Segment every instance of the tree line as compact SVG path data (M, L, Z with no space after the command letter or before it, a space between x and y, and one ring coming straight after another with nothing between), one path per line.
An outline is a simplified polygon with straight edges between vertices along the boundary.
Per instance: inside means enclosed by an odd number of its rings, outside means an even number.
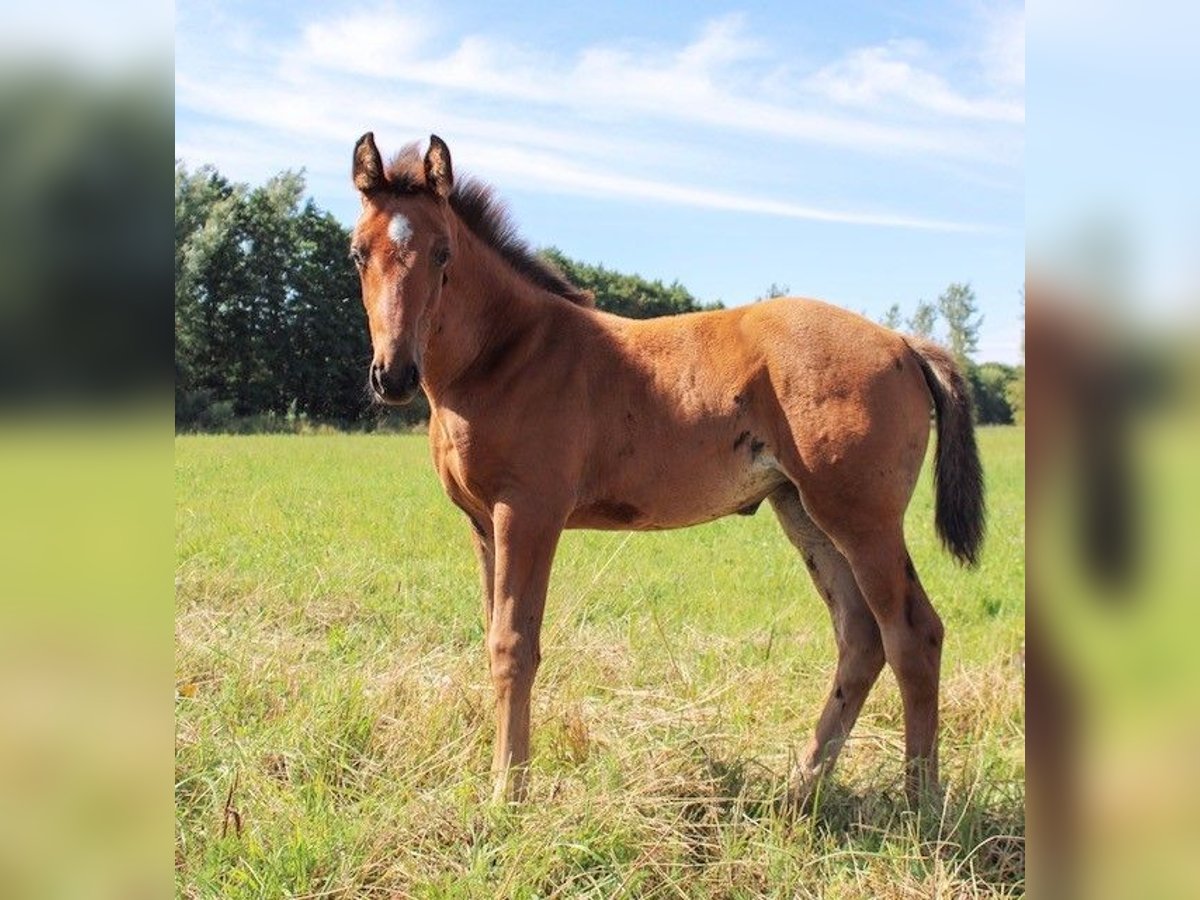
M254 189L231 182L207 166L192 172L177 164L175 176L175 411L177 428L225 430L239 424L254 430L303 418L345 426L356 424L368 411L363 372L371 355L355 272L347 260L348 232L333 216L303 199L305 183L301 173L285 172Z
M399 410L382 411L371 404L364 384L371 350L357 275L348 258L349 230L305 197L304 173L285 171L257 187L232 182L210 166L191 171L177 162L175 174L175 414L177 430L297 430L310 425L373 429L392 423L418 423L429 416L423 399ZM720 303L704 304L677 281L669 284L578 261L551 246L541 254L577 286L595 293L597 307L626 317L646 318L720 307ZM939 315L949 326L949 345L965 359L974 351L979 319L972 320L974 295L966 285L964 294L947 291L936 308L920 303L908 328L932 336ZM981 421L1012 421L1012 404L999 402L1016 376L1010 366L969 364ZM890 310L884 324L899 326L899 305Z
M344 428L374 428L390 418L412 423L428 418L428 406L420 401L400 410L384 412L371 406L364 383L371 350L356 271L348 260L349 230L309 200L304 202L304 174L287 171L254 188L231 182L210 166L191 171L177 163L175 175L175 386L176 428L186 430L292 430L306 423L325 423ZM646 318L708 308L678 282L667 284L576 261L552 247L541 253L579 287L593 291L598 307L627 317Z
M984 318L979 314L976 294L969 283L953 282L934 301L920 300L906 320L898 303L893 303L879 320L885 326L921 337L939 340L952 352L966 373L971 387L977 421L983 424L1009 424L1024 421L1024 396L1025 376L1024 365L1015 366L998 362L976 363L971 357L977 352L979 331Z

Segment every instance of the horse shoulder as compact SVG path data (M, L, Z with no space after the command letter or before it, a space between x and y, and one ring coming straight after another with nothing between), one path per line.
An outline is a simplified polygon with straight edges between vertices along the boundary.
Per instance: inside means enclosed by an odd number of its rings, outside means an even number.
M470 467L470 452L469 429L465 429L463 421L453 413L441 412L435 409L430 413L429 434L434 467L446 494L459 507L473 517L481 513L487 514L489 507L472 475Z

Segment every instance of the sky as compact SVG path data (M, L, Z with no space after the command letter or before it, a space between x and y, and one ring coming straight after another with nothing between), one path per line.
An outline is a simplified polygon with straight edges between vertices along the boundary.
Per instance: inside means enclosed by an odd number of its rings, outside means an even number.
M907 316L919 300L933 300L951 281L971 282L984 317L976 360L1020 362L1025 251L1025 13L1021 4L981 2L693 3L487 3L470 0L369 4L182 1L175 6L175 156L191 169L209 163L234 180L256 184L285 169L303 169L314 201L350 226L360 207L349 177L351 150L359 134L372 129L385 156L434 132L449 143L456 171L487 180L506 201L522 235L535 246L555 246L574 258L685 285L698 299L738 306L777 285L879 318L895 302Z
M1032 270L1078 289L1120 303L1123 313L1154 328L1176 331L1182 323L1193 333L1200 322L1200 180L1196 176L1196 160L1200 154L1200 118L1197 114L1196 84L1200 82L1200 56L1196 52L1196 36L1200 31L1200 4L1166 0L1144 0L1136 5L1113 0L1057 0L1038 4L1030 10L1028 66L1034 87L1029 104L1033 128L1029 144L1026 215L1027 252Z

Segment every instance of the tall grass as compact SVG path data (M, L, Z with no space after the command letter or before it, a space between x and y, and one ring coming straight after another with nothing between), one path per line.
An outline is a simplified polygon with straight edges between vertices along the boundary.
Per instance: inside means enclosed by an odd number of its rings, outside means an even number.
M979 570L958 570L937 545L926 472L907 520L912 556L948 628L943 661L942 775L947 787L944 809L909 812L902 799L902 716L894 680L885 672L815 810L800 812L786 804L789 766L808 736L832 677L834 650L825 608L768 509L689 530L655 534L568 532L560 546L547 608L543 663L534 695L534 753L530 803L506 810L488 805L492 720L478 588L466 521L442 495L421 436L346 435L177 438L176 797L176 885L180 897L730 896L895 897L1020 895L1024 885L1023 557L1024 543L1023 430L981 431L991 505L989 536Z

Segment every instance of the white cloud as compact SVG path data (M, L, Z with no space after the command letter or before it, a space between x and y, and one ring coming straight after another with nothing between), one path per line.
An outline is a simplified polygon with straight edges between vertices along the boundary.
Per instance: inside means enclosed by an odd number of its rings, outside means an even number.
M564 63L536 51L477 35L463 36L452 49L439 51L424 18L388 10L308 25L301 45L286 52L287 67L300 72L319 67L333 73L351 74L454 90L473 96L515 100L569 110L580 117L667 120L726 131L736 130L874 154L916 154L975 159L991 164L1011 164L1015 158L1014 144L953 127L958 117L1018 124L1024 117L1019 101L963 97L950 90L940 78L899 57L889 48L866 48L817 73L804 89L783 103L776 90L767 90L775 69L760 71L747 63L769 58L763 43L747 35L743 18L733 15L708 22L696 38L678 49L600 45L584 48L573 63ZM945 117L946 121L898 122L894 114L885 119L861 115L882 99L908 99L915 108Z
M1019 99L996 96L970 97L952 89L942 76L921 65L921 59L928 54L922 45L912 42L895 41L884 45L858 49L836 62L821 69L808 80L807 87L836 104L866 109L888 109L891 115L904 108L954 119L967 119L1016 124L1024 121L1024 105ZM1000 77L1007 80L1015 77L1012 47L1003 41L991 51L996 57L995 66ZM1018 67L1023 79L1023 56Z
M320 65L350 73L384 77L394 76L405 60L412 59L422 50L431 34L426 17L401 14L393 11L386 14L358 14L340 19L309 24L304 30L302 58L305 63Z
M749 153L792 153L778 145L804 143L866 155L904 158L925 167L934 159L970 178L1015 171L1019 163L1022 112L1010 93L964 97L923 64L924 49L902 44L860 49L780 91L777 77L780 63L767 43L749 34L744 19L733 15L708 22L691 41L674 46L590 45L566 58L477 34L446 36L427 24L432 19L387 9L309 23L295 43L257 48L238 64L177 72L176 106L212 119L238 122L256 133L323 146L327 152L308 156L313 175L324 179L341 170L349 140L371 127L392 147L432 127L453 138L476 171L519 177L542 190L623 197L808 220L948 231L987 230L952 217L880 210L875 203L816 204L727 185L721 190L680 181L683 170L699 173L730 168L718 145L731 136L754 135ZM206 162L201 135L192 132L181 145L192 163ZM897 116L901 106L921 115ZM323 166L314 157L337 160Z
M536 190L555 190L597 196L616 196L639 200L653 200L692 207L763 214L796 219L834 223L954 232L978 232L986 229L971 224L890 213L883 211L845 210L815 207L776 199L752 196L657 180L615 174L576 164L564 158L542 153L532 153L521 147L464 145L464 150L482 169L520 178L527 187Z
M455 130L465 136L454 143L455 158L471 160L471 169L490 179L502 178L535 192L650 201L690 207L767 215L785 218L841 224L952 232L975 232L988 230L973 224L877 210L827 208L749 194L716 190L662 179L622 174L580 162L580 154L552 152L529 145L528 135L505 129L491 129L479 122ZM300 120L299 108L280 103L271 108L271 114L264 119L259 99L252 94L242 97L241 121L256 126L254 130L218 128L200 131L193 140L176 145L176 154L193 164L204 161L253 173L259 181L274 173L275 129L288 128L296 139L335 144L346 153L345 172L349 172L349 154L344 136L353 130L331 120Z
M747 36L744 17L736 13L712 20L705 24L698 39L683 48L677 57L683 69L708 70L721 65L739 62L764 55L764 49L762 43Z
M1024 6L1013 9L1002 9L985 14L985 33L980 58L985 74L997 88L1023 94L1025 83L1025 46L1026 20Z

